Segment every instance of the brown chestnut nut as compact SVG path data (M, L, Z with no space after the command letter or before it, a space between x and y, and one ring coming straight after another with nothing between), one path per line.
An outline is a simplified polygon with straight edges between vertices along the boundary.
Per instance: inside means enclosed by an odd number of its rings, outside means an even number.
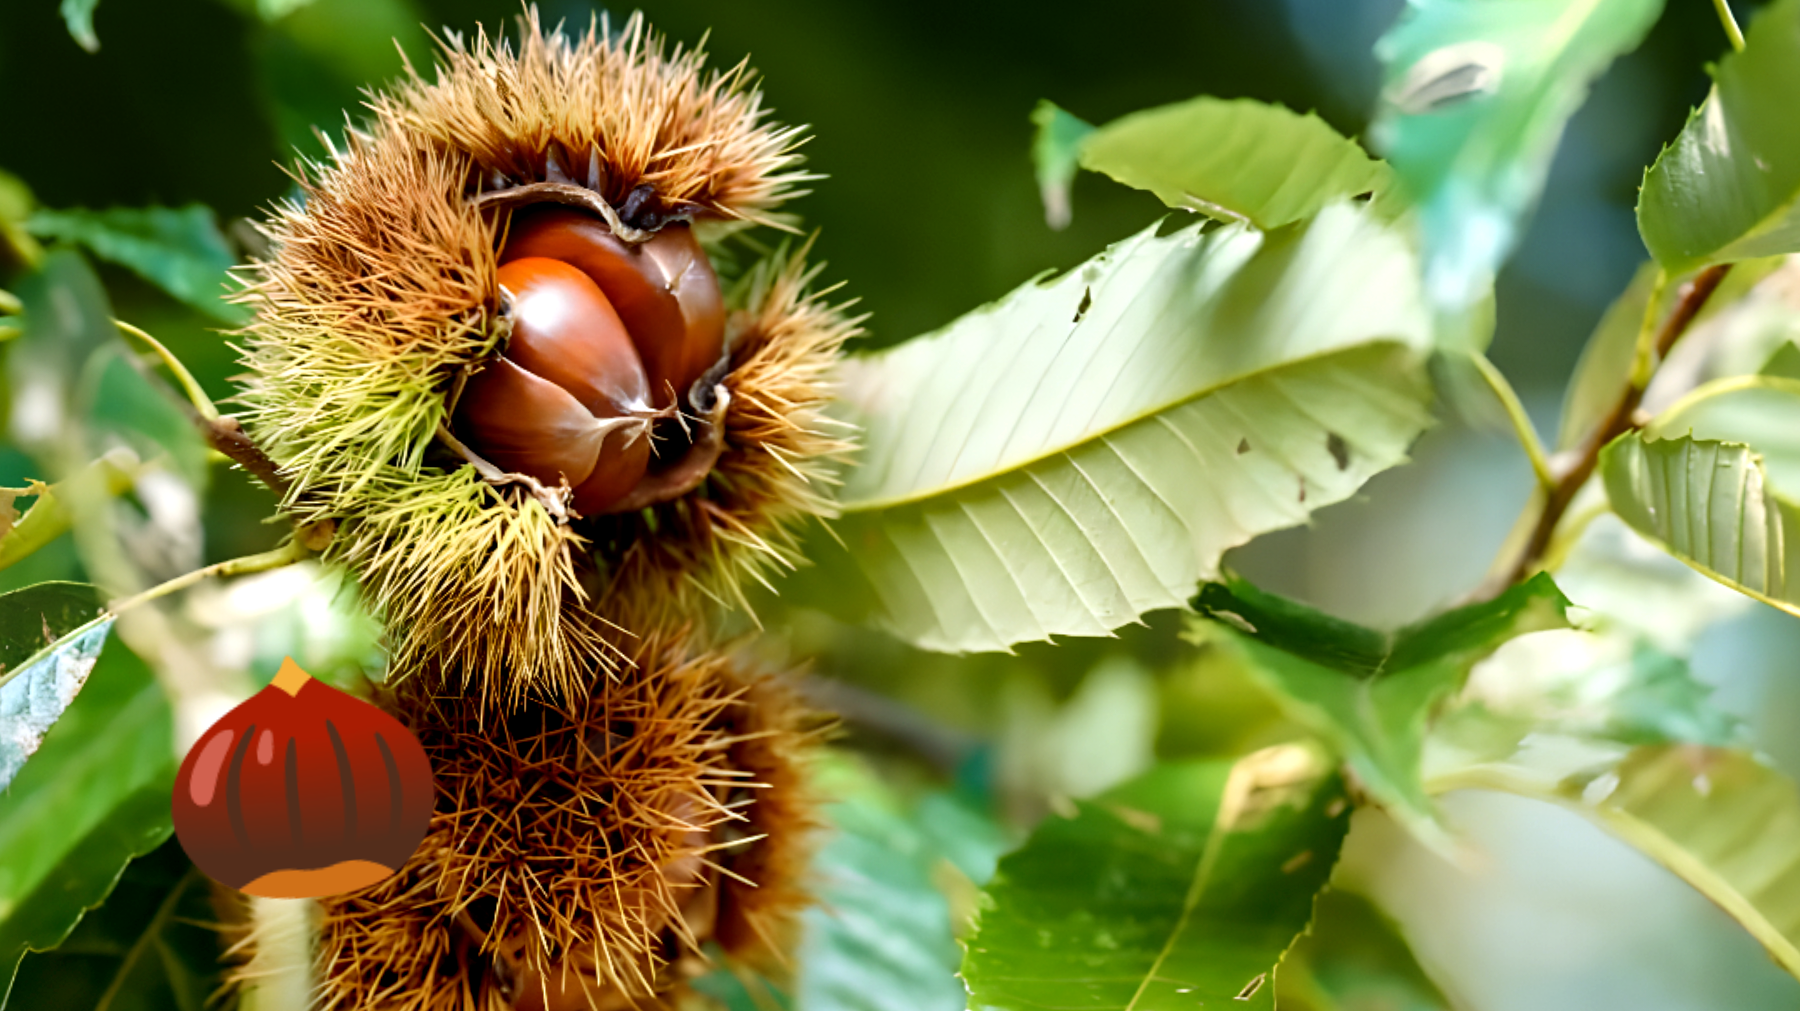
M568 263L542 258L524 258L501 266L498 281L512 296L513 329L503 356L490 360L470 379L458 400L454 425L473 451L506 470L526 474L554 487L566 481L574 491L573 503L578 513L599 514L631 491L647 471L651 452L647 417L653 416L644 371L635 349L611 303L589 277Z
M604 221L577 210L554 208L530 212L515 218L502 255L502 263L530 257L550 258L568 263L588 274L610 301L640 354L655 406L665 407L686 395L692 384L723 355L725 310L717 275L687 223L667 224L645 242L631 245L617 238Z
M383 710L311 678L289 658L269 686L215 721L188 752L179 771L172 806L173 822L182 847L197 866L214 880L252 895L281 898L309 898L357 890L390 876L409 858L425 834L433 810L435 785L425 750L407 728Z

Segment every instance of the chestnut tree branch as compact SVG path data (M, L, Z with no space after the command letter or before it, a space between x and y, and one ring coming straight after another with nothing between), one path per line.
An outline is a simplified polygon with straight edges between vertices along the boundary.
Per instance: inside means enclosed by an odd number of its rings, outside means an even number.
M193 419L212 448L229 458L263 483L279 497L285 499L291 483L282 475L274 461L253 443L235 416L223 416L209 420L195 415Z
M1570 460L1555 469L1554 482L1547 490L1544 504L1523 550L1497 590L1525 579L1540 566L1562 520L1576 496L1594 472L1601 450L1620 435L1642 427L1636 416L1648 383L1647 377L1630 377L1612 408L1579 445ZM1652 363L1660 363L1680 339L1729 271L1729 263L1706 268L1685 286L1669 316L1655 333Z
M298 562L310 557L314 552L309 545L317 541L305 530L297 530L292 538L276 548L266 552L227 560L197 569L109 605L108 611L115 615L142 604L182 590L211 577L239 575L266 571Z

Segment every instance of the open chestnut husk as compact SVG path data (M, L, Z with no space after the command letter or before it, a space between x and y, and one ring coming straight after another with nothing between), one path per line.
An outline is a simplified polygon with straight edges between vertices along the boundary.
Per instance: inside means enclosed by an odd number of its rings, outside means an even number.
M673 223L635 244L617 237L608 222L578 209L533 206L520 212L501 254L496 279L507 294L510 331L501 355L483 364L460 392L455 407L455 429L470 450L504 470L524 474L549 487L568 486L576 513L589 516L642 507L647 496L638 492L655 456L665 474L685 461L695 443L686 418L680 424L683 436L652 446L652 421L685 412L696 426L712 423L701 411L716 399L704 390L695 404L696 383L717 371L724 349L725 310L716 272L685 221ZM694 479L673 493L684 492L710 469L710 459Z
M311 678L289 658L268 686L220 718L190 749L179 771L171 810L182 847L197 866L214 880L252 895L274 898L313 898L361 889L387 878L406 862L425 835L434 805L435 782L424 748L407 728L383 710Z

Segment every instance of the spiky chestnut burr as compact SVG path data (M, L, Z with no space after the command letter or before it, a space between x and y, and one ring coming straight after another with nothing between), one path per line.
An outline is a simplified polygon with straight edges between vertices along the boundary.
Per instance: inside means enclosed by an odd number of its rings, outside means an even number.
M736 958L778 965L805 897L802 878L818 822L806 768L821 725L780 678L748 672L719 654L687 655L678 644L645 647L635 658L648 676L603 684L580 706L532 705L509 715L424 695L411 680L384 701L416 729L436 772L440 800L427 839L400 873L369 889L325 900L316 955L320 1011L407 1011L654 1008L673 1005L685 979L703 968L700 946L711 939ZM243 954L257 951L253 935Z
M571 36L545 31L531 11L515 43L451 38L434 79L414 74L369 102L372 118L324 163L301 166L303 200L280 205L265 227L273 253L253 267L244 299L258 310L246 336L248 431L289 483L282 506L298 523L335 522L328 558L348 565L391 629L395 669L436 671L450 685L518 706L532 690L576 699L594 677L619 669L631 638L695 623L720 601L741 601L740 581L795 560L795 522L830 511L830 471L847 444L825 415L830 367L853 325L809 291L814 272L798 254L777 253L709 306L703 229L782 222L773 212L805 177L796 168L798 131L769 124L745 69L707 74L699 52L667 49L638 18ZM507 399L481 392L520 355L519 308L500 279L509 258L559 260L590 276L637 274L700 296L669 301L599 285L636 347L653 408L676 416L653 421L642 476L635 469L647 443L613 424L593 464L549 451L513 458L472 415L503 416ZM626 268L584 269L584 256L531 246L539 222L560 217L615 248ZM641 407L614 407L556 418L591 436L617 418L646 421Z

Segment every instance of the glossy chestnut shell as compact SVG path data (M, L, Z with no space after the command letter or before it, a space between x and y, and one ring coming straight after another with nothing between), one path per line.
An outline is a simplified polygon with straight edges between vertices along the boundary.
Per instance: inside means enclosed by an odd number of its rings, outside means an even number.
M692 384L721 357L724 347L725 310L718 277L686 222L669 223L643 243L629 244L616 237L607 223L583 212L564 208L542 208L517 215L501 254L502 263L532 257L545 257L569 263L588 275L609 299L639 352L655 405L662 408L687 395Z
M697 383L724 356L725 307L715 271L686 222L671 223L638 244L620 240L605 221L579 209L539 206L516 212L500 255L497 280L509 299L511 334L501 354L482 364L462 389L453 418L454 430L471 451L504 471L528 475L549 488L568 486L574 511L585 516L641 507L648 496L668 494L654 481L634 496L653 467L668 485L668 470L693 442L688 419L701 419L717 400L697 393ZM701 475L711 458L695 458L679 473ZM669 419L657 432L680 436L652 439L652 423Z
M573 505L582 514L599 514L629 492L645 474L650 457L648 389L640 360L624 326L608 299L586 275L568 263L546 258L524 258L507 263L499 269L499 283L512 295L512 333L503 355L489 361L469 380L458 402L455 423L473 449L500 468L529 475L552 487L565 483L574 490Z

